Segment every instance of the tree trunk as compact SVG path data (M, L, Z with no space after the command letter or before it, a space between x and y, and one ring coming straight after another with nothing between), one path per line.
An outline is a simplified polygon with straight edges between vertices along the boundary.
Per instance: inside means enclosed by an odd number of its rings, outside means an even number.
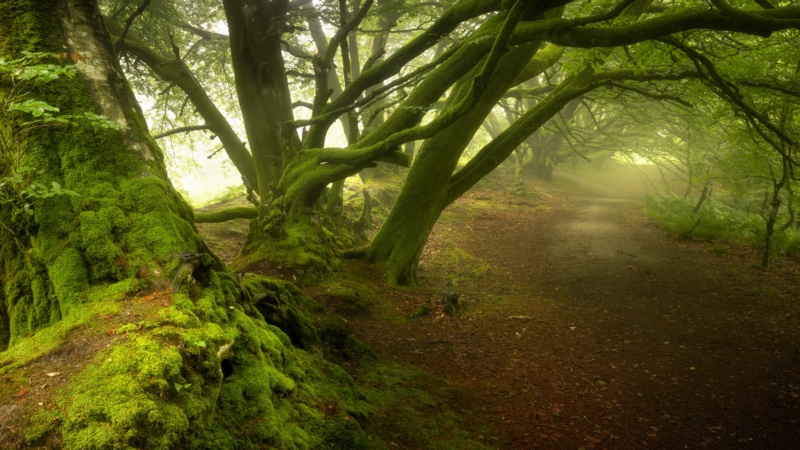
M354 421L335 418L313 406L341 399L353 403L351 381L341 370L331 370L328 362L292 347L290 338L313 352L320 352L320 336L333 326L338 336L344 335L343 325L301 321L292 299L308 302L294 287L268 279L251 277L236 281L207 249L192 224L192 211L168 181L162 152L151 138L140 110L116 60L95 1L81 0L11 0L0 3L0 58L17 59L23 51L63 53L86 63L84 73L47 83L25 82L26 99L45 101L61 109L59 114L101 113L125 128L121 132L74 118L71 124L26 129L24 123L31 118L1 114L0 131L16 142L0 154L0 308L0 373L3 391L18 394L0 398L0 411L4 411L0 447L129 448L248 448L257 445L279 448L330 448L332 439L348 448L349 439L365 443L366 435ZM20 189L33 183L62 188L77 194L25 197ZM9 99L11 85L6 78L0 79L0 95ZM287 330L290 336L265 323L262 313ZM26 201L34 215L22 213ZM305 380L305 370L315 375ZM55 57L47 63L61 64Z
M693 215L694 214L698 213L701 208L706 201L710 198L711 192L711 188L708 182L704 185L701 195L692 211Z
M368 254L368 259L373 262L386 263L387 282L402 284L415 284L418 260L433 225L445 207L451 203L499 165L529 136L554 116L572 100L598 86L592 72L588 71L564 81L558 87L547 99L539 103L483 148L462 168L456 173L452 172L464 147L475 130L488 112L478 106L461 122L425 142L411 167L404 186L390 214L373 241ZM509 52L509 58L522 59L516 52ZM478 122L472 114L484 114ZM518 46L517 51L524 50ZM435 157L428 154L435 153Z
M768 269L772 248L772 240L776 221L780 206L782 202L779 196L780 188L776 186L774 190L772 202L770 204L769 214L766 218L765 225L765 232L764 245L760 267L764 269Z
M389 283L416 285L416 265L433 226L446 205L447 183L454 171L461 155L472 137L501 96L512 86L517 75L525 66L518 61L529 61L540 47L540 43L529 43L510 49L502 59L490 80L486 80L488 86L480 101L470 112L448 128L423 143L416 156L407 176L404 186L389 215L370 246L368 258L371 262L386 263L387 279ZM457 83L446 103L445 110L459 103L473 81L469 75Z
M285 164L301 146L295 129L285 130L282 124L293 120L292 102L281 49L281 27L277 25L285 17L286 5L278 6L279 1L272 5L257 0L223 0L230 34L231 57L239 102L258 179L258 194L266 201L272 198L281 177Z
M61 79L49 84L30 84L28 97L43 100L60 108L62 113L80 114L84 111L95 111L128 128L123 132L93 127L79 122L59 127L43 127L16 134L18 167L5 160L4 167L17 172L27 169L30 178L25 183L58 184L77 193L75 197L60 195L36 200L33 209L34 214L15 234L2 239L6 297L19 303L9 306L10 344L41 327L46 326L80 308L87 299L87 291L91 285L127 281L140 286L169 276L169 263L179 251L207 252L193 226L191 209L176 192L167 178L162 152L150 137L136 100L119 75L120 71L99 17L85 2L57 0L34 2L18 1L5 3L2 19L2 55L16 58L22 50L60 52L65 48L87 61L86 74L71 80ZM40 26L35 37L23 34L26 21ZM13 224L12 212L6 208L4 220ZM16 18L14 5L28 12ZM17 123L5 123L4 127L20 129ZM63 28L50 26L63 23Z
M517 147L514 151L515 158L514 181L514 189L523 187L522 173L525 151L525 149L521 147Z

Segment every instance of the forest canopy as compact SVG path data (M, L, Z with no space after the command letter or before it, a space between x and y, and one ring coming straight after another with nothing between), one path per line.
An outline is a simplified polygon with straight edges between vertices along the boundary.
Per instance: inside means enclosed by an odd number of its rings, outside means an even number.
M707 173L718 166L706 146L724 146L728 155L759 152L768 158L753 162L752 179L792 179L794 139L790 127L797 86L797 8L788 2L722 1L520 2L495 1L422 2L384 1L198 2L104 2L106 24L124 68L137 92L155 100L154 135L182 142L215 138L239 171L256 207L261 208L260 231L253 232L244 253L249 262L280 251L271 242L302 235L306 241L319 241L307 224L316 210L323 211L325 228L340 228L342 179L379 164L407 166L415 159L392 213L365 253L369 261L385 263L390 282L415 284L415 267L429 231L443 209L513 154L539 176L548 178L554 167L571 159L601 161L616 153L643 155L673 171L678 164L692 185L703 185L710 177L741 179L740 175ZM306 258L278 257L306 272L327 272L331 256L306 244ZM336 121L342 124L345 139L327 139ZM708 128L721 130L710 140Z

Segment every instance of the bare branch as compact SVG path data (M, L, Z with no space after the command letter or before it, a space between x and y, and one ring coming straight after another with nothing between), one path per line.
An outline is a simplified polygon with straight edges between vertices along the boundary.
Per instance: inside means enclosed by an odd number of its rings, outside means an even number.
M307 60L313 60L314 56L302 49L294 47L287 42L281 39L281 46L282 50L297 58Z
M115 46L121 46L124 42L125 39L134 20L140 15L144 12L151 2L151 0L144 0L141 6L134 11L134 12L125 22L123 29Z
M186 30L202 38L207 40L226 41L229 39L229 36L223 34L210 31L200 28L185 22L177 23L177 26Z
M195 131L204 130L210 130L209 126L205 124L199 125L182 127L171 130L156 135L152 135L153 139L160 139L176 134Z
M645 97L661 101L661 100L672 101L680 104L689 108L694 108L693 104L676 96L665 94L654 93L638 88L620 83L612 82L607 85L607 87L613 87L634 92Z

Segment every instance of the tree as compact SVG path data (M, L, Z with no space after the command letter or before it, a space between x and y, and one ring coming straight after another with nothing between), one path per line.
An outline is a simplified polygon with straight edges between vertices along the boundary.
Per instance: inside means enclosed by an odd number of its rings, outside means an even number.
M224 39L185 18L193 15L207 25L223 19L208 3L196 14L182 2L169 2L171 14L144 4L121 2L110 13L112 33L122 54L137 58L128 68L136 71L138 60L164 80L181 88L214 133L230 137L222 143L256 195L260 218L252 229L241 265L248 265L268 257L281 262L275 264L309 273L330 271L331 247L348 244L348 239L331 242L331 236L342 236L324 204L329 197L334 204L343 179L381 161L408 165L408 157L399 147L421 139L422 144L394 212L370 246L367 257L373 262L386 263L389 281L414 284L416 261L434 222L445 207L506 158L524 140L574 100L601 86L657 97L659 93L634 85L663 81L679 92L679 80L698 76L698 68L685 66L668 44L656 42L669 36L727 36L726 31L762 36L796 27L797 8L778 3L754 8L715 0L711 9L682 2L669 7L642 1L607 2L603 5L564 0L535 3L464 1L448 4L401 2L324 2L313 8L309 2L226 2L224 12L230 36L230 61L251 157L242 148L241 141L206 108L198 79L189 67L202 71L203 47L224 54ZM459 172L453 173L467 143L498 101L526 80L544 84L542 94L504 134L497 137ZM326 137L334 121L346 122L348 145L344 148L326 148ZM420 28L406 43L386 38L399 25ZM292 106L308 107L311 118L298 120ZM313 90L288 88L313 78ZM548 159L538 148L534 152L545 167ZM136 36L145 27L160 32ZM178 73L165 73L164 67L179 67ZM432 18L431 8L446 8ZM312 39L303 40L305 24ZM322 23L334 31L329 38ZM564 52L563 46L582 49ZM680 98L680 92L662 98ZM217 79L208 85L225 85Z
M13 411L0 436L0 447L27 445L74 448L136 447L141 448L249 447L255 443L283 448L340 446L365 449L367 437L356 421L345 415L370 413L358 399L348 374L317 355L347 343L342 322L323 315L292 285L261 277L235 278L208 250L192 224L192 210L176 192L166 175L163 153L151 137L134 95L125 80L95 1L71 0L13 0L0 4L0 98L3 102L0 181L0 372L17 394L2 397L3 411ZM54 378L45 400L34 404L29 380L49 371ZM342 414L313 406L324 402Z
M414 163L395 207L371 245L369 258L374 261L387 263L387 274L390 281L406 284L414 284L417 263L427 235L443 209L498 165L531 134L539 128L571 101L600 86L613 86L625 81L677 80L696 76L694 71L687 72L677 64L669 64L662 68L653 62L641 61L635 55L627 54L628 62L606 50L582 52L575 67L553 90L500 135L481 150L462 168L454 173L458 157L464 148L453 136L428 149L436 153L435 161L442 161L444 152L449 153L449 163L438 172L425 167L424 145ZM682 15L656 13L656 17L646 19L631 25L584 28L577 27L546 36L552 43L576 47L619 46L643 42L666 31L677 32L680 27L695 28L683 20L681 26L660 28L664 24L676 19ZM451 131L469 136L479 124L462 122ZM712 10L712 14L741 19L755 13L728 10L723 13ZM548 20L531 22L532 29L547 29ZM765 31L747 27L732 27L739 30L761 34ZM687 48L670 40L670 44L690 53ZM523 35L528 23L519 25L518 32ZM632 2L623 2L613 17ZM644 5L633 2L632 11ZM707 66L712 79L717 75ZM726 28L717 21L714 28ZM629 69L620 63L633 63ZM769 123L763 119L753 119L761 123ZM791 21L778 21L787 25ZM428 141L434 143L438 136ZM531 61L537 61L538 53ZM571 19L577 21L591 19ZM743 102L738 99L738 107ZM754 115L752 108L748 113Z

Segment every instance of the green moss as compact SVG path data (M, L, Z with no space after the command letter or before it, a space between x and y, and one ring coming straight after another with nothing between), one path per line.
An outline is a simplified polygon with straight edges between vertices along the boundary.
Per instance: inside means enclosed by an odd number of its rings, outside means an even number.
M141 179L127 180L122 183L121 189L124 193L126 202L136 210L145 212L132 214L129 218L131 222L130 226L132 230L127 240L128 246L133 254L147 260L148 256L163 260L171 259L171 249L177 248L188 249L196 248L197 242L186 241L186 236L197 237L189 221L175 220L176 212L188 215L179 217L189 217L188 205L180 204L177 211L172 209L169 202L165 202L164 198L169 196L167 185L153 176Z
M234 207L226 209L210 212L194 212L195 223L214 223L225 222L236 219L256 219L259 214L258 209L251 207Z
M380 434L384 440L393 443L401 448L462 449L481 449L486 448L478 442L471 439L471 434L476 435L481 431L475 423L471 423L465 412L456 413L440 400L446 396L447 387L429 375L415 369L398 365L377 363L379 364L365 364L360 375L364 403L370 406L366 431L372 434ZM464 423L468 423L471 433L464 429Z
M293 275L296 281L305 284L324 280L341 270L341 265L335 251L351 247L355 241L346 230L330 224L326 226L319 223L314 224L307 218L301 220L283 223L283 212L274 210L263 221L260 229L254 227L249 235L242 254L233 264L236 268L244 268L264 261L282 273Z
M284 332L289 334L293 344L309 351L327 354L336 353L340 355L347 355L365 351L359 343L348 338L346 324L343 320L328 313L319 303L305 296L293 284L263 276L248 276L243 283L243 287L248 291L250 298L255 298L260 294L267 294L267 307L262 307L260 303L254 303L254 309L261 312L268 322L274 322L285 327ZM276 303L282 311L279 317L275 317L273 311Z
M141 280L134 278L130 278L108 285L101 290L101 294L106 298L97 298L98 292L96 288L90 291L89 295L90 301L93 297L95 300L110 299L120 299L132 294L139 292L142 288L142 284Z
M440 257L434 264L443 265L447 271L449 267L451 272L456 272L453 268L458 267L463 271L463 268L467 268L473 277L479 277L487 275L491 272L491 266L480 258L473 255L464 249L457 246L454 243L441 252Z
M53 285L54 291L60 302L62 316L68 313L79 305L85 301L85 291L89 288L88 275L81 254L76 249L68 248L63 251L48 267L48 276Z
M119 444L131 446L146 446L150 448L169 448L177 445L181 436L189 429L189 419L177 404L163 401L163 395L172 395L174 389L170 381L181 381L182 357L176 348L164 345L151 337L144 335L136 335L123 345L118 345L103 353L71 382L71 394L69 401L63 400L66 411L63 433L65 448L104 448Z
M129 323L117 328L117 344L100 354L69 383L69 389L59 396L55 409L46 408L38 413L28 430L28 439L45 439L48 434L60 432L65 448L145 447L150 448L240 448L259 442L281 448L312 449L338 442L352 442L357 448L368 439L358 423L345 419L358 401L353 381L341 368L292 346L282 331L244 313L240 306L226 307L231 299L221 293L228 276L214 276L210 285L195 303L188 296L176 294L171 305L159 309L154 318L139 324ZM232 347L226 357L231 363L231 371L223 381L219 348L230 343ZM300 295L297 290L277 282L271 286L289 295ZM106 290L121 296L126 290L111 284ZM44 336L57 328L51 327L39 332ZM324 405L331 405L338 413L334 415Z
M122 265L118 261L124 254L121 248L113 239L113 229L126 219L119 208L113 207L101 213L92 211L84 211L79 215L80 225L81 243L85 256L91 261L92 279L99 280L107 278L118 279L123 278Z
M323 303L329 308L338 313L349 314L365 314L369 312L372 305L368 299L377 292L370 286L347 280L335 280L321 284L320 287L322 291L318 296Z
M99 315L106 315L118 312L121 308L120 304L114 301L112 296L109 300L88 303L49 327L41 329L29 336L17 336L11 340L9 348L4 352L0 353L0 374L6 373L54 351L60 347L71 331L85 324ZM105 289L97 288L94 295L99 295Z
M115 334L119 335L123 334L127 334L135 331L140 328L136 325L132 323L127 323L129 324L124 325L116 330L115 329Z

